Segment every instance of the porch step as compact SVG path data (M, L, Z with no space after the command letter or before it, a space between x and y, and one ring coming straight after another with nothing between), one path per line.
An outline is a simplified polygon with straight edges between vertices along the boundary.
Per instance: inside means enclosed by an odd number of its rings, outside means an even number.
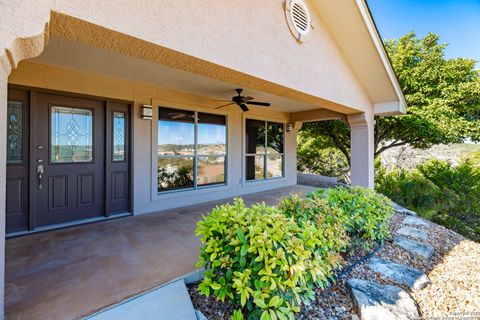
M198 320L189 295L184 280L181 279L161 287L139 295L91 316L86 318L90 320Z

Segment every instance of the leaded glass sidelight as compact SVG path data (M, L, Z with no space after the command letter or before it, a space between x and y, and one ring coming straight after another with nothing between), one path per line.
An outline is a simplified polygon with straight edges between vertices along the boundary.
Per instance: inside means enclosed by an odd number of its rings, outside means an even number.
M20 101L8 101L7 108L7 163L22 163L23 145L23 103Z
M113 112L113 161L125 161L125 114L122 112Z
M57 106L51 106L51 163L91 162L93 159L93 111L89 109L85 109Z

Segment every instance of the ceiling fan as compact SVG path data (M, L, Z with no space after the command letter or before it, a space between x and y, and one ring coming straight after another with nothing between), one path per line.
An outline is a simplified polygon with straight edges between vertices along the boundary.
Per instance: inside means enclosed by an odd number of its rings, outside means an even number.
M263 106L267 107L271 104L266 102L260 102L252 101L250 100L254 100L254 98L249 96L242 96L241 94L243 90L244 89L237 88L239 89L235 89L238 95L233 97L232 98L230 103L220 106L214 109L218 109L226 106L235 104L239 106L244 112L249 111L247 104L252 105Z

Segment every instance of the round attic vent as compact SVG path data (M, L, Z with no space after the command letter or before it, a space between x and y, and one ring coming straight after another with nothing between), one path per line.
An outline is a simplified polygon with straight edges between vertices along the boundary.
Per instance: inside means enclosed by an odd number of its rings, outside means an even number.
M297 40L303 42L311 29L311 21L310 14L308 8L303 0L287 0L285 10L287 21L291 31Z

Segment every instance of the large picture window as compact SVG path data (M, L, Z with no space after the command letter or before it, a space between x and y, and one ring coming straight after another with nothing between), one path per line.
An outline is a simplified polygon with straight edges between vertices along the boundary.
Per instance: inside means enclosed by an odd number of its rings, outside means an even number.
M183 189L196 189L200 187L225 183L226 143L226 116L160 107L158 123L158 192Z
M284 124L250 119L246 119L246 153L245 157L246 169L246 180L256 180L283 177L284 173Z

